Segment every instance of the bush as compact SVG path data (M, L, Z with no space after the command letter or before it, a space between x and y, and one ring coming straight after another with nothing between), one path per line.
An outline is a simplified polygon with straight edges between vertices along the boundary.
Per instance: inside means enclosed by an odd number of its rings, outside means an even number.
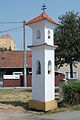
M67 84L63 84L62 88L63 90L63 97L65 102L73 105L76 104L78 104L80 101L80 82L71 82Z

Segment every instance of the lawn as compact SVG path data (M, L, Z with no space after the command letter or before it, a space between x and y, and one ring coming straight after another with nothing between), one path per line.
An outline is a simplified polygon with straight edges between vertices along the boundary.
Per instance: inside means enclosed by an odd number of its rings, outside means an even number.
M29 100L33 99L32 98L32 94L31 90L21 89L13 89L9 90L0 90L0 109L6 109L10 110L8 109L16 110L20 110L24 111L27 110L25 111L29 110ZM55 110L53 110L46 113L49 113L61 112L68 111L79 110L80 112L80 104L78 105L71 106L69 105L62 105L62 107L59 107ZM38 112L38 114L44 114L44 112Z
M32 92L30 90L22 89L13 89L9 90L0 90L0 109L17 109L21 110L19 109L28 110L29 107L28 106L29 101L32 97Z

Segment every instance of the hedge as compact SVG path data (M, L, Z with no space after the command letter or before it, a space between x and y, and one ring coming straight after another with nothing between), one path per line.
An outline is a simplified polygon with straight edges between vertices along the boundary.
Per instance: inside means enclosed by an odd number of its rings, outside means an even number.
M80 102L80 82L69 82L71 83L63 84L62 88L63 90L63 96L64 100L66 103L74 105L75 104L79 104Z

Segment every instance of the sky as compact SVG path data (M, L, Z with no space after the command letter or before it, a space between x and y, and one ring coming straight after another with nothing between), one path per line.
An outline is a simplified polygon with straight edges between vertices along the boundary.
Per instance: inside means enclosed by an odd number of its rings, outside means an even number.
M58 22L59 21L58 17L63 15L66 12L74 10L75 12L79 12L80 14L80 0L0 0L0 22L23 22L25 20L26 22L37 16L38 16L42 13L41 8L42 4L45 3L47 8L46 13L51 17ZM22 50L23 48L23 23L17 23L15 24L0 24L0 31L3 31L16 28L18 27L22 27L21 28L11 31L0 33L0 37L3 34L8 34L12 37L11 38L15 40L16 44L16 50ZM32 32L30 28L28 27L26 27L26 48L27 50L27 46L31 44L32 40Z

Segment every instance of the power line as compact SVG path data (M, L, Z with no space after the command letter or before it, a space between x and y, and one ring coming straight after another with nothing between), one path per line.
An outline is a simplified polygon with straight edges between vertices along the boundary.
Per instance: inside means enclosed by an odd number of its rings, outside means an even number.
M18 27L15 28L9 29L2 31L0 31L0 33L8 32L11 31L16 30L24 27L22 26Z
M0 24L19 24L24 22L0 22Z

